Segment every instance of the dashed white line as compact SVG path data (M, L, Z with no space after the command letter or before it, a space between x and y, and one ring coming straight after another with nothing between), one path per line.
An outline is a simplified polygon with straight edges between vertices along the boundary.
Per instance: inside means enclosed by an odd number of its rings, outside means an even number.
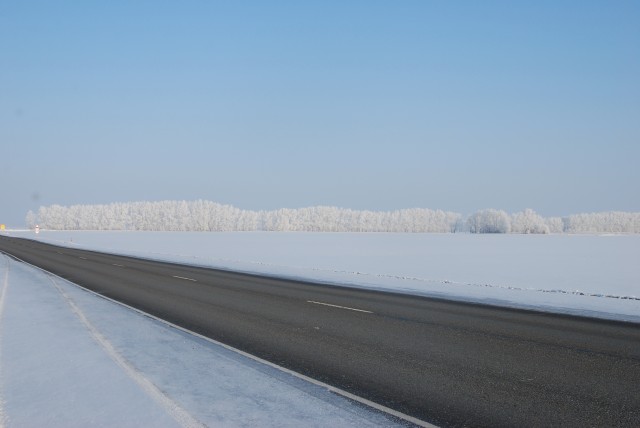
M172 275L172 277L185 280L194 281L192 282L197 282L197 280L190 278L180 276Z
M116 263L112 264L114 266L120 267L124 267L126 266L119 264L114 264Z
M338 308L348 310L360 312L373 314L373 312L371 311L360 309L348 307L341 306L332 304L314 301L308 301L310 300L306 301L309 303L321 305Z
M87 258L80 256L79 257L80 259L87 260Z

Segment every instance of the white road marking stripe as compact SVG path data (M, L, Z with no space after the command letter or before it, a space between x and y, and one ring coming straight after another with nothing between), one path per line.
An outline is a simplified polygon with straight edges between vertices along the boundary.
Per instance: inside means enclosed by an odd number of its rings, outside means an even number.
M365 313L369 313L374 314L372 313L374 312L361 309L359 309L348 307L341 306L332 304L314 301L306 301L309 303L333 307L343 309L361 312Z
M190 278L184 277L173 275L172 276L172 277L180 279L187 280L195 282L197 282L197 280Z
M124 265L116 264L115 263L111 265L119 267L126 267Z
M85 260L87 260L87 258L81 256L78 258Z

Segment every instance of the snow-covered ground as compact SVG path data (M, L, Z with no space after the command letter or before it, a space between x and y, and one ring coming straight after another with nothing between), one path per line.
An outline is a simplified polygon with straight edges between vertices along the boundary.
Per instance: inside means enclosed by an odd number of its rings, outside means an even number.
M381 414L292 374L93 294L73 284L0 255L0 426L292 426L391 426L394 422ZM8 235L76 247L200 265L415 294L595 316L640 322L640 235L531 235L262 233L44 232L4 231Z
M291 427L394 426L395 422L378 412L335 394L327 389L195 335L188 333L93 294L73 284L0 254L0 427L105 427L242 426Z
M493 304L640 322L640 235L566 235L454 234L330 233L285 233L251 232L208 233L184 232L62 232L43 231L38 236L31 232L8 232L13 235L64 245L228 269L305 279L351 286L394 290L407 293L489 303Z

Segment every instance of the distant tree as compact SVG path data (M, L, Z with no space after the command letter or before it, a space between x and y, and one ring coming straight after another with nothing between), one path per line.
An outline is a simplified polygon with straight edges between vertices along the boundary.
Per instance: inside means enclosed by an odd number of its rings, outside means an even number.
M373 232L431 233L447 233L467 230L476 233L640 233L640 213L614 212L579 214L561 218L557 217L545 219L530 209L511 215L501 210L488 209L475 212L465 222L459 213L419 208L377 212L373 211L359 211L329 206L323 206L267 211L242 210L229 205L224 205L209 201L198 200L194 201L168 201L116 203L104 205L75 205L68 207L57 205L39 207L37 214L30 211L26 217L27 226L33 227L37 224L46 229L59 230L113 230L176 231L256 231Z
M531 209L525 209L524 211L511 215L511 233L534 234L546 234L550 233L549 227L545 222L545 220Z
M595 213L571 215L563 219L565 232L572 233L640 233L640 213L618 212L602 212L600 213Z
M25 221L26 224L29 229L34 229L37 224L37 217L35 213L33 211L29 210L26 216Z
M548 227L549 233L553 233L555 234L564 232L564 223L562 218L560 217L550 217L545 219L544 218L545 223Z
M505 211L492 209L486 209L484 210L478 211L470 216L468 220L469 231L472 233L510 233L511 230L510 217Z

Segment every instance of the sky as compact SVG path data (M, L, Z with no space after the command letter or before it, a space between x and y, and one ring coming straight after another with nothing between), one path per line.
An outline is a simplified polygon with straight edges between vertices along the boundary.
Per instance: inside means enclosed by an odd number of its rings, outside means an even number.
M206 199L247 209L269 209L329 205L355 209L386 210L418 207L470 213L487 207L516 212L529 207L546 216L613 210L640 212L640 2L634 1L381 1L138 1L34 2L0 2L0 223L22 226L27 211L54 204L66 205L137 201Z

